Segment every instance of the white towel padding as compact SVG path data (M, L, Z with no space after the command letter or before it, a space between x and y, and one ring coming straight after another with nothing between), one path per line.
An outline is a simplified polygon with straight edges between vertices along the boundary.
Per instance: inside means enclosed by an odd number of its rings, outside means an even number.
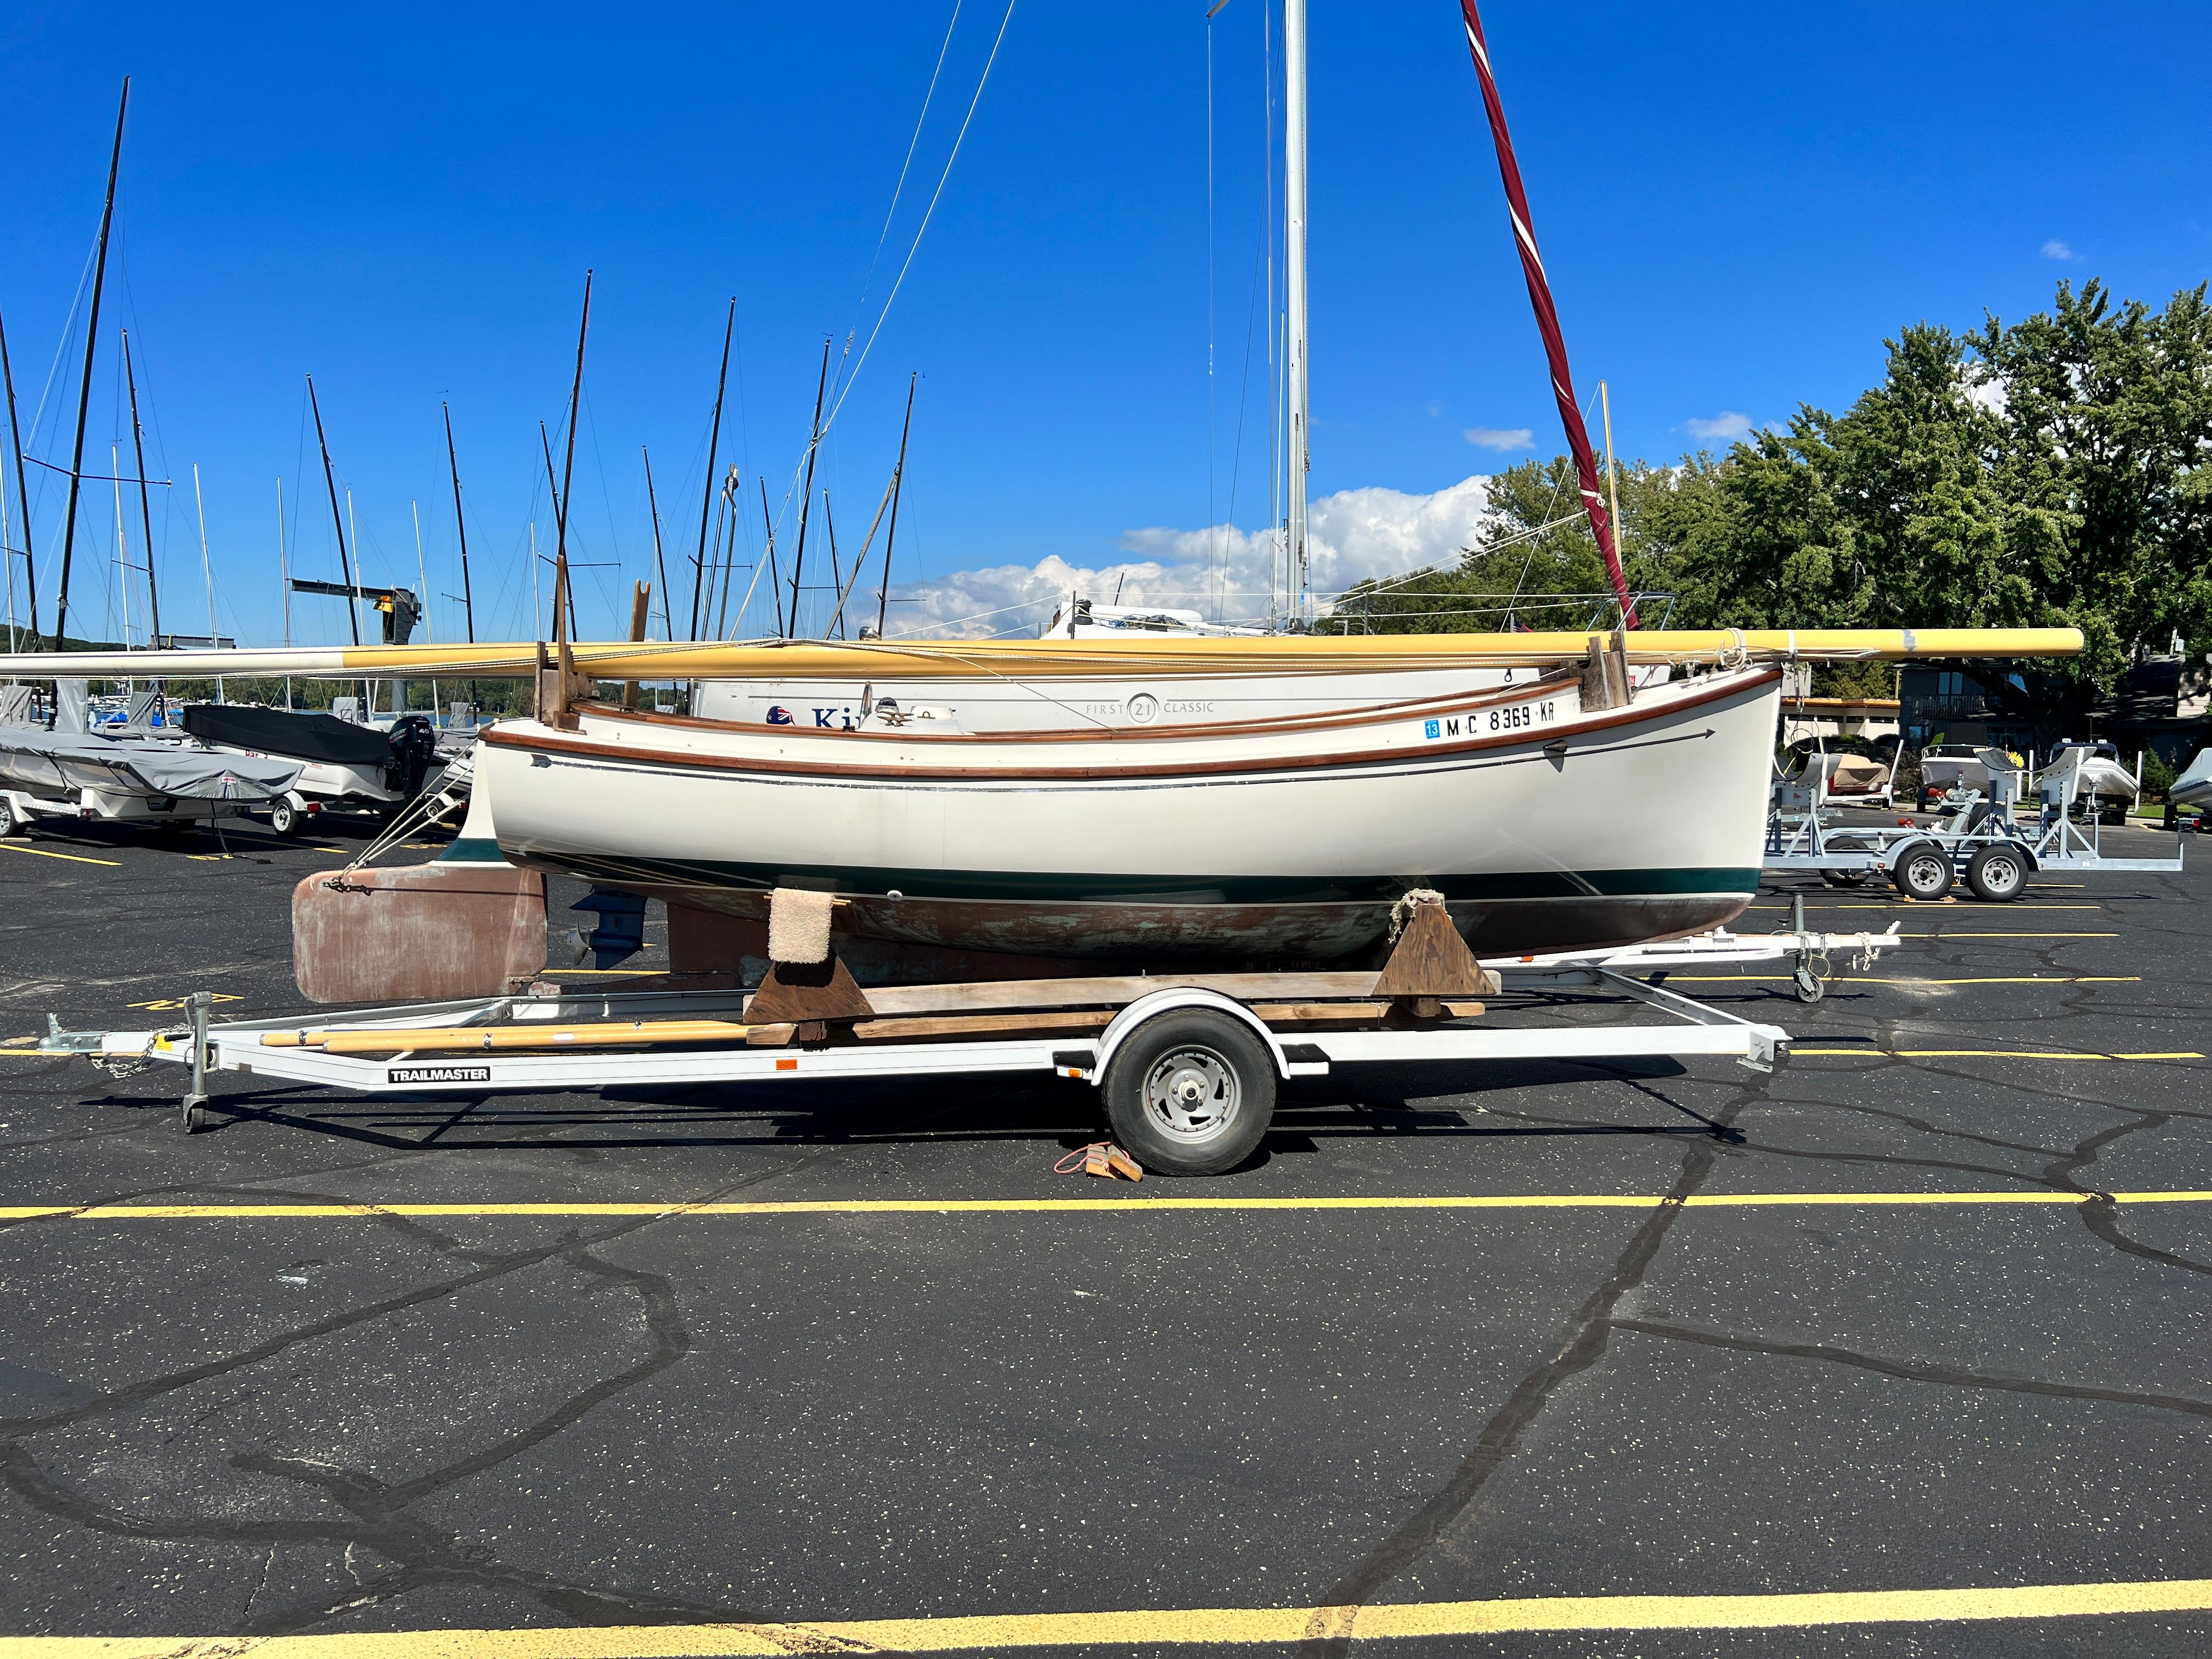
M779 887L772 892L769 921L769 956L773 961L799 963L819 963L828 958L834 897L830 893Z

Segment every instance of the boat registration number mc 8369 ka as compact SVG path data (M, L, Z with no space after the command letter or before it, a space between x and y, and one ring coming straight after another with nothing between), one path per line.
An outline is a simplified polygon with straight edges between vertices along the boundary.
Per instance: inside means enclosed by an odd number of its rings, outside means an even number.
M1546 699L1536 702L1512 704L1471 712L1467 714L1430 718L1424 722L1423 737L1431 740L1503 734L1556 723L1559 717L1559 699Z

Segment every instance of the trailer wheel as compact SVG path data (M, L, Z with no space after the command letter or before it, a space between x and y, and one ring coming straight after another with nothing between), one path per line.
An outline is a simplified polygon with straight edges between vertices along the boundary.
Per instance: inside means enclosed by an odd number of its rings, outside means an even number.
M295 833L298 822L298 811L289 801L280 798L272 801L270 810L270 824L272 833L280 837L289 836Z
M1825 882L1836 887L1856 889L1863 886L1868 879L1868 873L1863 871L1825 870L1820 872Z
M1913 842L1902 852L1893 867L1892 878L1899 890L1911 899L1925 902L1941 899L1949 892L1956 877L1950 854L1942 845L1930 839Z
M1983 901L2002 902L2016 898L2025 887L2028 872L2025 859L2016 849L2001 845L1990 845L1976 851L1967 865L1966 878L1970 889Z
M1268 1048L1243 1024L1221 1013L1196 1008L1163 1014L1142 1024L1115 1053L1102 1082L1106 1113L1117 1138L1146 1169L1178 1175L1212 1175L1233 1168L1249 1155L1268 1127L1275 1104L1276 1070Z

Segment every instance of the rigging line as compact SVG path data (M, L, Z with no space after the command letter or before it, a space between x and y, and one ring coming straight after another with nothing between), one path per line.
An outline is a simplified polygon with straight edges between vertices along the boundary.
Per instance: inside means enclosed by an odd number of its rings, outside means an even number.
M85 297L86 289L92 281L98 246L96 237L93 247L89 247L53 358L34 413L30 429L30 443L35 446L39 429L61 368L69 353L69 346L76 336L78 316Z
M1233 527L1241 474L1241 450L1246 416L1253 343L1264 246L1255 245L1252 278L1248 301L1248 319L1236 434L1232 453L1232 471L1226 521ZM1218 563L1213 574L1216 586L1226 587L1225 560ZM1224 591L1217 601L1217 622L1220 620L1218 606L1230 597ZM1265 235L1264 225L1258 233L1263 245Z
M870 265L856 301L848 334L855 331L879 263L928 114L964 0L956 0L950 21L902 167Z
M1057 602L1057 595L1048 595L1027 601L1024 601L961 617L932 621L924 624L922 629L885 637L890 641L918 639L927 629L955 627L1015 611L1027 609L1038 605Z
M1018 1L1010 0L976 88L956 137L944 168L892 288L851 372L842 377L844 383L816 442L827 434L862 369L909 271L947 183L999 55Z

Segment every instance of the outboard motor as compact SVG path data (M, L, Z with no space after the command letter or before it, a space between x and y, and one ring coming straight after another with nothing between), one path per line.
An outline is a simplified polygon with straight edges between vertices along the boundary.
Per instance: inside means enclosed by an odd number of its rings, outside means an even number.
M435 727L427 717L411 714L397 720L388 734L392 757L386 767L386 783L405 801L411 801L422 793L430 769L436 761L437 737Z

